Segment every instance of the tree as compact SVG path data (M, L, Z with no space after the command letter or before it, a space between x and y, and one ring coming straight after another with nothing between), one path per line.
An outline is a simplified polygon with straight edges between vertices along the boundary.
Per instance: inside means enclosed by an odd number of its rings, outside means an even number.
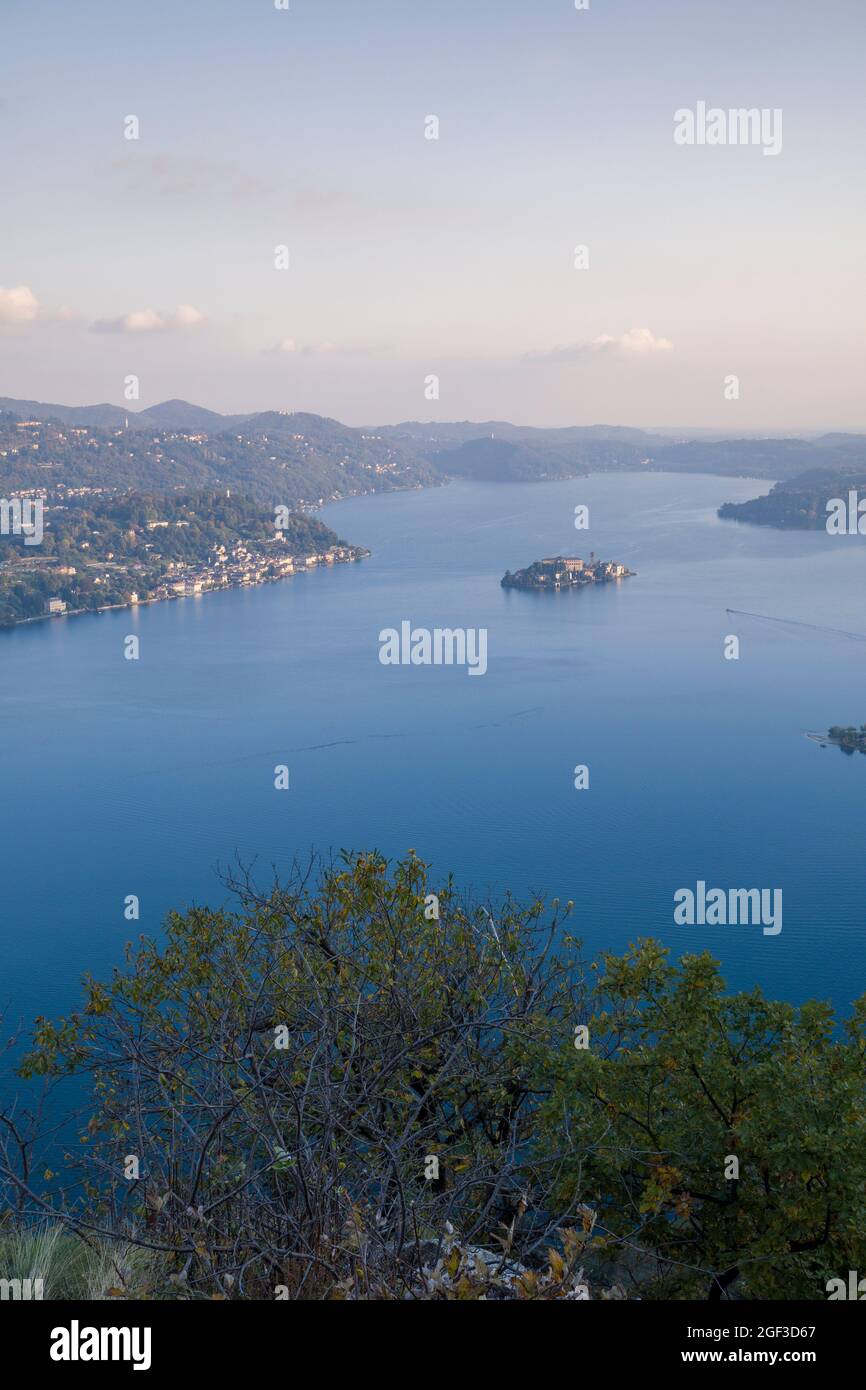
M828 1005L811 1001L800 1008L766 1001L758 989L725 997L717 963L707 954L686 957L674 968L659 944L645 940L620 959L606 955L590 1049L563 1051L552 1097L544 1106L543 1128L550 1150L560 1150L562 1133L570 1135L571 1155L557 1189L557 1201L566 1207L577 1192L598 1209L600 1254L628 1267L644 1296L717 1299L730 1293L757 1298L825 1298L826 1280L866 1266L866 995L839 1037Z
M149 1296L343 1298L578 1298L584 1268L595 1295L617 1280L646 1298L824 1299L828 1280L866 1271L866 996L839 1029L828 1005L771 1003L758 990L726 995L717 963L705 952L672 965L660 944L643 940L621 957L607 955L590 989L557 901L478 903L447 882L433 887L427 866L412 853L391 866L376 852L311 863L261 892L247 872L228 878L235 905L170 915L162 943L142 939L109 983L88 982L85 1007L65 1021L38 1020L24 1075L91 1078L84 1143L61 1177L77 1201L37 1188L34 1144L21 1110L0 1111L0 1192L19 1224L35 1214L61 1221L90 1241L150 1252Z
M161 1253L171 1278L191 1293L267 1297L283 1287L293 1296L400 1297L418 1289L444 1250L465 1296L476 1296L472 1260L466 1285L454 1232L465 1249L504 1230L509 1259L542 1259L562 1228L585 1230L579 1201L550 1217L551 1161L536 1161L531 1149L543 1058L581 1016L583 985L571 951L564 961L553 949L563 918L505 900L494 910L459 898L450 880L431 893L426 866L412 853L391 871L379 854L347 856L328 866L297 868L290 882L260 893L246 874L233 881L239 911L196 909L170 917L164 946L144 940L108 985L89 981L86 1008L65 1022L40 1021L24 1074L89 1073L93 1082L93 1110L84 1138L85 1210L77 1214L84 1228L127 1240L131 1231ZM570 1287L574 1261L557 1258L553 1290Z

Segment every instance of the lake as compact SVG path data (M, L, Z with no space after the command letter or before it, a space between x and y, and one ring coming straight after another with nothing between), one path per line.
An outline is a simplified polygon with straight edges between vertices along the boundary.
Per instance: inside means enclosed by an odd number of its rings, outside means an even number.
M759 983L774 997L830 997L843 1010L866 985L862 866L866 760L806 740L805 731L866 721L866 643L833 633L726 614L726 607L865 634L866 546L857 538L756 529L716 519L717 505L766 492L767 483L700 476L626 473L535 485L456 484L428 491L360 498L326 508L322 517L346 539L370 547L372 558L273 585L28 627L0 636L0 713L3 729L1 994L8 1022L67 1011L78 1001L81 973L107 974L137 931L157 934L168 908L227 899L218 871L238 856L268 875L311 849L377 848L394 857L414 847L443 879L450 872L478 891L555 894L576 901L574 928L592 952L656 934L677 952L710 948L737 988ZM416 626L487 628L488 670L475 679L463 667L391 667L379 663L379 631L408 619ZM709 886L783 889L784 930L770 937L757 926L675 926L672 895L700 880ZM501 589L500 576L545 555L590 551L635 569L637 577L579 592L542 594ZM141 923L124 920L124 898L141 897ZM139 635L141 660L124 660L123 638ZM574 531L575 505L589 506L590 530ZM739 635L740 660L723 659L724 638ZM274 767L290 767L290 790L274 790ZM589 766L590 789L574 790L577 764Z

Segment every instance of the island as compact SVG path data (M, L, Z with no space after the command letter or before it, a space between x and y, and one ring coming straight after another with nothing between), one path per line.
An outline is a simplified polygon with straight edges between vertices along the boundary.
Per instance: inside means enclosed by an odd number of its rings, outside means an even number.
M555 556L535 561L530 566L514 573L508 570L500 582L503 588L558 590L566 588L577 588L597 583L610 582L633 576L634 572L619 562L598 560L592 551L588 560L574 556Z
M841 749L844 753L851 755L856 752L866 754L866 723L858 728L854 726L832 726L826 734L814 734L809 737L825 746L829 743Z

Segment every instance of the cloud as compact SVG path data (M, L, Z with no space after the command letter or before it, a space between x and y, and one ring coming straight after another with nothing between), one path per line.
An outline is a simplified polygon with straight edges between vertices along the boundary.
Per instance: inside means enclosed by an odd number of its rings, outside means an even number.
M669 339L655 337L648 328L633 328L616 340L605 337L594 340L599 345L611 343L624 352L630 354L649 354L669 352L673 350L673 344Z
M37 298L27 286L22 285L11 289L0 288L0 324L21 324L33 322L39 317L41 310Z
M180 304L173 313L164 314L148 308L129 312L116 318L96 320L91 325L91 331L99 333L142 333L175 331L201 326L206 320L205 315L193 306L188 304Z
M315 356L334 353L350 354L357 350L349 345L338 345L330 341L323 341L316 343L310 343L306 344L300 349L303 355L308 356Z
M182 328L199 326L205 322L205 315L193 306L188 304L181 304L177 309L174 316L169 318L166 322L166 326Z
M621 354L627 356L645 356L672 352L674 344L668 339L656 337L648 328L634 328L619 336L602 335L589 342L558 346L546 351L534 351L526 354L524 360L528 362L551 362L580 360L604 354Z
M306 358L330 354L338 356L347 356L368 355L392 350L393 345L388 343L361 342L351 343L338 343L327 340L317 342L301 343L292 338L285 338L273 347L262 349L265 355L275 355L288 354Z
M264 350L266 355L274 355L289 354L304 357L316 356L329 353L347 351L330 342L300 344L294 338L285 338L273 347Z

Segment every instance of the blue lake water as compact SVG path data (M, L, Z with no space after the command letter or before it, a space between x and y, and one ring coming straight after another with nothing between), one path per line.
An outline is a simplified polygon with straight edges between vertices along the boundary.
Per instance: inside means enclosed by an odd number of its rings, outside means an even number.
M866 761L808 741L803 731L866 721L866 644L839 635L726 615L727 607L866 633L866 545L855 538L767 530L717 520L716 506L767 490L751 480L632 474L537 485L455 485L426 492L363 498L330 507L322 515L341 535L374 551L365 563L315 572L275 585L24 628L0 636L2 746L0 996L10 1022L71 1009L84 970L105 976L138 930L156 934L169 907L226 900L217 870L238 855L267 874L310 850L375 847L396 856L413 846L443 878L451 871L479 891L556 894L576 902L575 929L593 953L652 933L678 951L711 948L735 987L759 983L774 997L831 997L842 1011L866 987L863 844ZM378 633L407 619L416 626L488 628L488 674L472 678L460 667L385 667L378 660ZM785 918L780 936L764 936L759 926L676 927L672 895L700 879L712 886L782 888ZM589 591L542 595L502 590L500 576L546 554L590 551L636 569L638 577ZM123 638L133 631L141 638L141 660L124 660ZM141 923L123 920L127 894L141 896ZM722 659L727 633L741 637L740 661ZM575 504L590 507L590 531L574 532ZM277 763L290 766L290 791L273 789ZM590 790L573 789L573 768L589 765Z

